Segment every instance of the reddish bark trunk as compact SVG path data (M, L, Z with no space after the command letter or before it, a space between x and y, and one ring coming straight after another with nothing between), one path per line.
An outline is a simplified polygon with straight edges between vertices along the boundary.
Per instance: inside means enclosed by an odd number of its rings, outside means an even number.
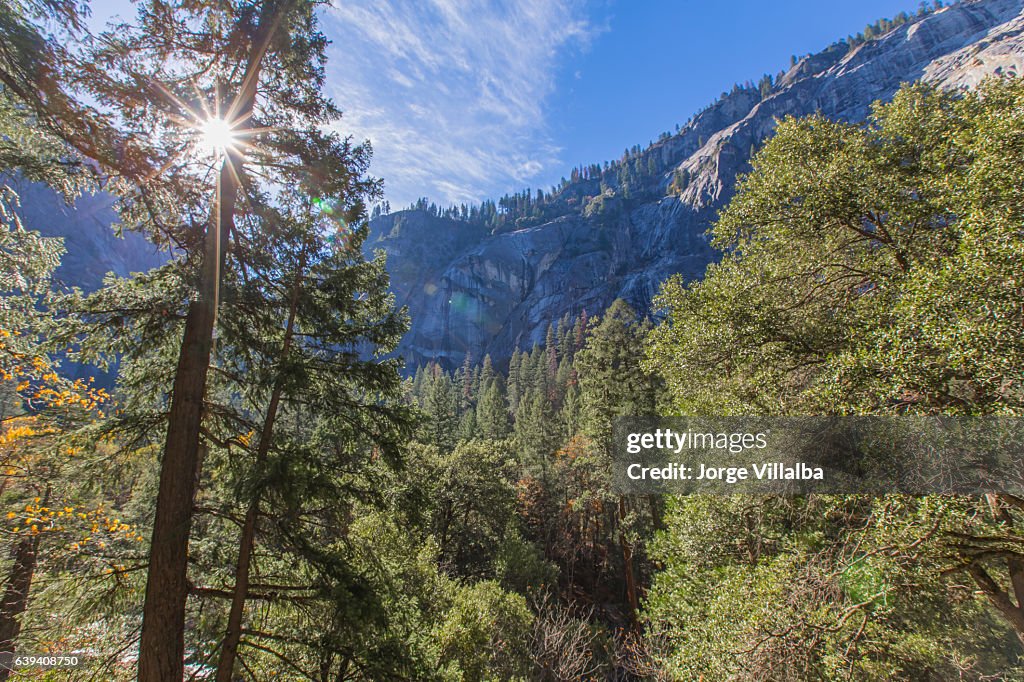
M630 619L634 625L637 621L639 609L637 589L633 566L633 554L632 547L626 538L624 525L626 514L625 498L620 496L618 501L619 523L619 538L623 556L626 593L631 612Z
M259 488L257 487L249 504L243 525L227 631L222 646L216 676L216 682L231 682L241 636L242 622L250 578L251 558L255 543L255 535L259 509ZM261 469L268 455L283 389L283 377L278 375L272 390L256 454L255 463L257 471ZM288 317L279 361L284 362L291 350L295 322L305 269L305 253L303 253L290 298Z
M214 297L232 227L238 191L237 173L231 169L231 163L240 168L242 157L238 152L229 152L220 174L219 196L206 231L202 277L197 300L189 305L172 394L153 528L139 653L138 682L171 682L183 679L185 611L187 596L187 552L200 459L200 433L215 319ZM263 59L271 36L287 3L281 3L281 13L276 2L267 2L263 7L254 36L241 90L228 112L231 119L240 121L237 130L248 127L253 108Z
M14 654L16 642L21 629L21 618L27 607L27 603L37 559L38 536L30 536L22 539L15 548L14 562L6 582L3 598L0 604L0 654ZM11 668L0 666L0 682L6 682L11 672Z

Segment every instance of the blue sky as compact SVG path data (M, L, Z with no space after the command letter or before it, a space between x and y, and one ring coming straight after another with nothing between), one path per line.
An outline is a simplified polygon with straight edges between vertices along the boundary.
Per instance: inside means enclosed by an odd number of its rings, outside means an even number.
M346 113L339 130L374 143L373 174L385 179L386 195L393 208L403 207L423 195L441 204L479 200L528 187L548 189L574 166L618 157L626 147L656 139L736 83L788 68L790 55L816 51L878 19L917 9L911 0L865 0L837 3L820 0L759 1L747 0L532 0L337 0L323 13L324 31L330 39L328 74L330 93ZM99 22L126 4L124 0L94 0L94 15Z

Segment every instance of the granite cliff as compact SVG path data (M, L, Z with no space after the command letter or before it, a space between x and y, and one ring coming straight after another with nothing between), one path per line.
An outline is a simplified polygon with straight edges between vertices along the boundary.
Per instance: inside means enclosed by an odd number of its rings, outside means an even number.
M797 61L766 83L732 89L674 133L630 154L593 174L575 177L547 196L542 213L496 226L420 211L402 211L373 219L366 249L385 249L397 302L408 307L413 325L399 348L411 367L434 359L450 367L460 364L467 353L478 360L486 353L502 365L514 349L543 343L548 324L566 315L598 314L619 296L646 313L662 280L675 273L698 279L716 255L705 233L731 195L738 174L746 171L751 153L772 133L778 117L816 112L855 122L865 118L873 101L889 99L901 83L922 79L949 88L973 87L989 74L1015 75L1024 71L1024 0L969 0L912 19L861 42L840 42ZM22 214L25 225L51 236L64 237L68 252L57 275L62 282L94 290L108 271L123 275L153 267L164 259L139 234L116 238L109 226L117 221L109 196L83 197L71 208L43 186L21 182ZM643 170L624 182L622 172L625 167Z
M70 207L61 196L45 185L18 178L6 178L3 183L14 189L19 198L19 204L15 211L24 225L49 237L61 237L66 251L54 276L60 286L78 286L89 292L100 287L106 274L111 272L120 276L127 276L134 272L146 271L166 261L167 255L159 252L142 234L126 232L120 238L112 227L119 222L113 199L109 194L82 195Z
M385 249L397 301L409 308L413 324L400 349L411 366L435 359L450 367L460 364L467 352L477 359L488 353L501 364L514 350L543 342L548 324L566 314L599 313L619 296L646 313L661 281L675 273L697 279L716 255L705 234L721 207L730 199L737 175L747 170L751 153L773 132L778 117L818 112L837 119L863 121L874 101L888 99L902 83L922 79L948 88L972 87L989 74L1016 75L1024 70L1024 0L975 0L917 17L857 46L841 42L798 60L765 88L737 88L691 119L678 133L660 138L628 163L650 170L630 191L613 181L581 178L561 187L546 208L543 223L493 231L483 226L422 211L402 211L374 219L367 247Z

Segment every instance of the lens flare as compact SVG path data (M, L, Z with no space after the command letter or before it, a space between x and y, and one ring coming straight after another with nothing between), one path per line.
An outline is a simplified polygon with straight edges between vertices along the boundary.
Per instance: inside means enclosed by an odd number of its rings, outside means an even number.
M237 135L232 125L226 120L215 117L211 117L202 122L199 128L200 132L200 143L203 148L214 154L222 154L235 148L238 142Z
M333 205L327 200L320 198L314 198L312 201L313 206L317 208L321 214L328 216L333 216L335 212Z

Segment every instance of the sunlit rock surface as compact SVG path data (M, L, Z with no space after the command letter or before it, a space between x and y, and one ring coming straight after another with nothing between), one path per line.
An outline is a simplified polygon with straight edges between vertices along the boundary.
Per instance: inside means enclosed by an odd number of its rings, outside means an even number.
M839 119L862 121L874 100L888 100L902 83L922 79L948 87L972 87L990 73L1017 74L1024 69L1024 0L980 0L947 8L901 26L850 51L844 45L802 59L789 69L766 99L746 89L725 97L698 115L677 134L646 149L660 169L637 199L610 198L600 213L586 210L583 203L567 204L564 215L541 225L493 235L484 229L414 211L400 212L374 220L369 247L387 250L397 300L409 308L413 324L400 349L411 366L435 359L450 367L460 364L468 351L477 361L486 353L502 364L515 349L543 343L548 324L566 315L598 314L619 296L647 313L662 280L675 273L698 279L716 255L705 234L718 212L731 196L737 174L747 171L750 154L774 129L777 117L818 112ZM679 196L666 196L675 170L686 169L691 181ZM595 184L582 188L590 197L600 193Z
M397 302L408 307L413 326L399 348L411 367L433 359L456 367L469 352L477 361L488 353L502 365L514 349L543 343L548 324L567 314L576 317L585 309L593 317L620 296L647 314L661 282L672 273L698 279L716 256L705 232L731 196L737 175L747 170L750 153L772 133L777 117L817 112L849 121L863 120L873 101L889 99L902 82L923 79L951 88L973 87L991 73L1015 75L1024 69L1024 0L981 0L966 2L911 21L851 51L841 44L804 58L786 72L767 96L743 89L724 97L694 117L679 133L658 142L643 152L642 163L652 158L657 171L634 196L602 195L597 181L575 183L559 195L554 220L494 235L486 228L413 211L398 212L373 221L366 251L385 249ZM84 197L71 209L45 187L22 183L22 215L27 227L65 238L68 251L57 277L64 283L94 290L108 271L123 275L153 267L164 259L139 234L118 239L109 225L117 221L108 196ZM684 191L669 194L675 171L685 170L690 179Z

